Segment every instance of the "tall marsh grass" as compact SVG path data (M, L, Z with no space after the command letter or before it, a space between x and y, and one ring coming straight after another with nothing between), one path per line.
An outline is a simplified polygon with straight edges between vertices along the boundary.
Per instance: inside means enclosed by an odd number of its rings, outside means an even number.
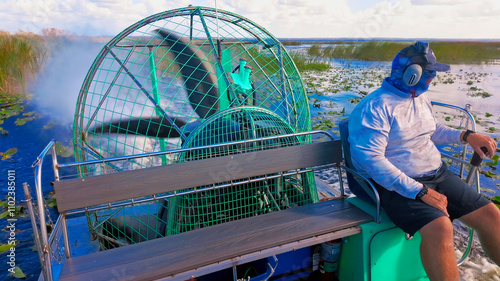
M321 59L316 58L299 53L291 53L290 55L296 66L299 71L304 71L311 70L322 71L330 69L331 65L327 63L321 61Z
M25 92L25 83L28 78L34 76L41 67L45 58L45 50L42 36L31 33L19 32L15 34L11 34L0 30L0 92L9 94L13 94L21 92Z
M319 45L314 45L309 48L308 55L327 58L351 59L369 61L391 61L397 53L403 48L412 44L414 42L395 42L370 41L362 43L350 42L346 42L336 45L330 45L323 48ZM500 59L500 42L471 42L467 41L459 42L437 42L430 42L430 47L435 52L436 56L440 62L452 64L469 64L486 63Z

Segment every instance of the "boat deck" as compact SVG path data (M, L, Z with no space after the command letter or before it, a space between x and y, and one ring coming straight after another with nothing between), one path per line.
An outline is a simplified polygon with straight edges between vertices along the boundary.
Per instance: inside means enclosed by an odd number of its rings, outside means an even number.
M343 237L360 232L358 225L373 221L373 217L362 211L344 199L335 199L254 217L243 219L132 245L69 259L65 262L59 280L153 280L161 278L170 278L174 280L187 280L191 275L198 276L238 264Z

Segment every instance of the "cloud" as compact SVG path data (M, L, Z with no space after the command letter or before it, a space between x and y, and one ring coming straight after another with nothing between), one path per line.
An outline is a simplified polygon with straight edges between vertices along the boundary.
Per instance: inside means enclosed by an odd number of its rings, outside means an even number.
M467 0L411 0L411 4L416 5L453 5L463 3L469 1Z
M277 37L287 37L306 38L317 37L334 38L338 37L365 38L383 37L388 38L493 38L500 39L500 21L500 0L479 0L475 1L463 0L378 0L372 1L352 0L252 0L217 0L217 7L246 17L264 27ZM211 7L215 6L216 0L56 0L0 0L0 28L14 33L20 29L39 33L42 28L57 28L83 35L115 35L132 24L150 15L175 8L185 7L190 4Z

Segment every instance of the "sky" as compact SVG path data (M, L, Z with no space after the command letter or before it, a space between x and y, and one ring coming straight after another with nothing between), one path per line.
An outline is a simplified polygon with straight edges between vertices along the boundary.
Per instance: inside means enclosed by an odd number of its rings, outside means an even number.
M0 29L13 33L20 30L38 33L44 28L55 28L65 30L78 35L99 36L113 36L134 23L152 14L189 5L215 7L241 15L261 25L278 38L420 38L443 39L500 39L500 0L494 0L352 0L168 0L0 0Z

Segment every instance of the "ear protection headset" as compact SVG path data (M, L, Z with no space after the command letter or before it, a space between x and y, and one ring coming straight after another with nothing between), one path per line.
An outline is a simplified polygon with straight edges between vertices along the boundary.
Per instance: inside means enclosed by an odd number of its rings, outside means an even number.
M418 82L422 76L422 74L423 70L421 66L417 64L413 64L405 68L402 79L407 86L415 86Z
M407 53L411 52L413 54L408 54L408 60L407 65L404 70L402 79L404 83L408 86L415 86L418 82L422 76L423 70L423 66L428 63L427 55L428 49L428 43L418 42L408 48L410 49L405 52ZM414 64L408 65L409 62L413 62Z

